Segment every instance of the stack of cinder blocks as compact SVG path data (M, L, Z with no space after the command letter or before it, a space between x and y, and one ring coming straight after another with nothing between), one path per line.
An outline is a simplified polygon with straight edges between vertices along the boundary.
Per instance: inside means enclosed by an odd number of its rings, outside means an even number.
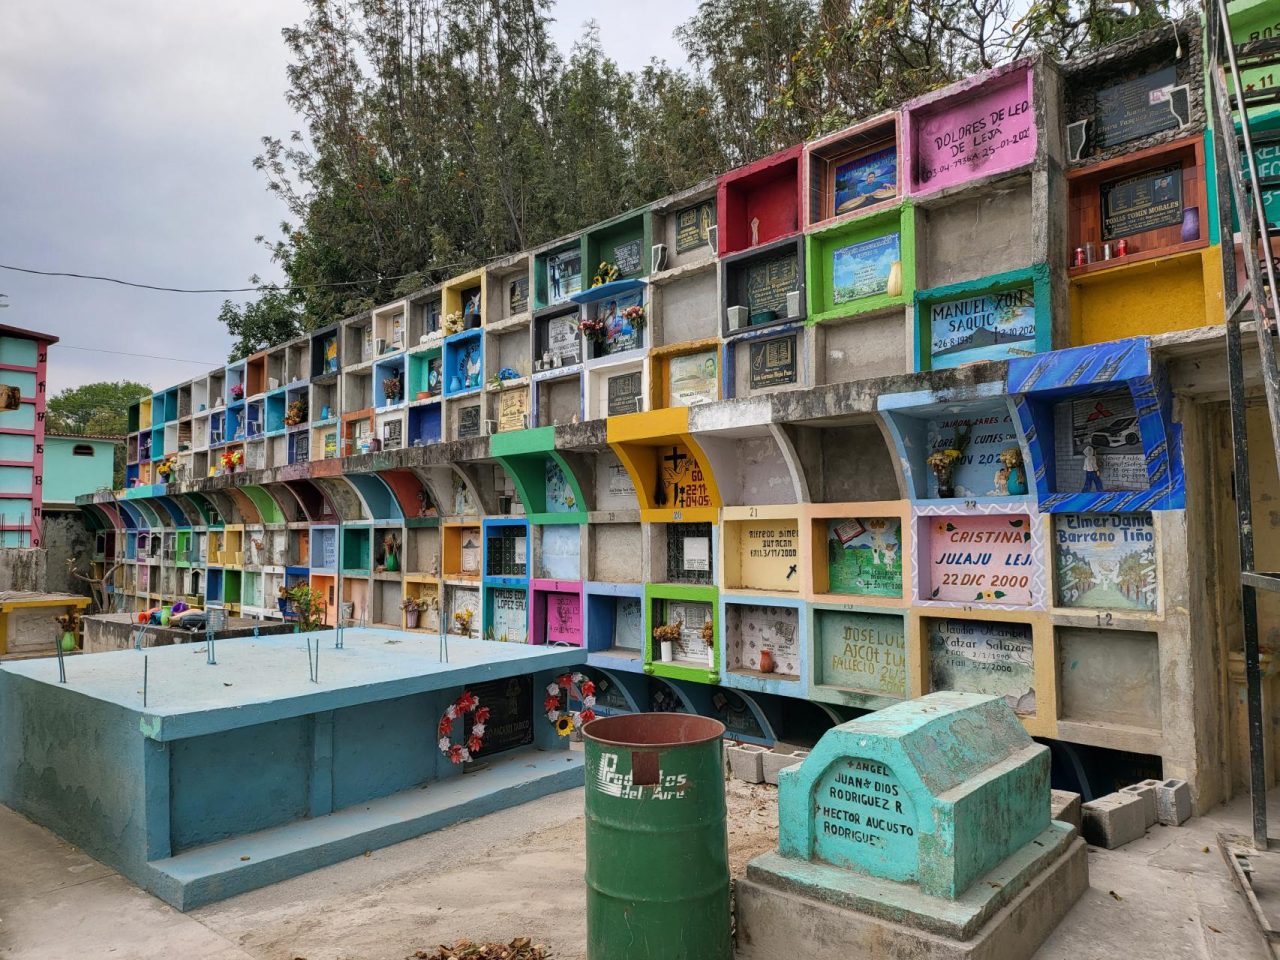
M750 783L778 783L778 774L780 770L799 763L809 754L809 750L781 751L772 751L754 744L737 744L728 746L725 752L731 777Z
M1191 801L1189 785L1185 781L1173 779L1162 781L1150 779L1124 788L1120 791L1083 804L1081 808L1083 831L1086 841L1096 846L1113 849L1143 836L1148 828L1158 823L1177 827L1191 816Z

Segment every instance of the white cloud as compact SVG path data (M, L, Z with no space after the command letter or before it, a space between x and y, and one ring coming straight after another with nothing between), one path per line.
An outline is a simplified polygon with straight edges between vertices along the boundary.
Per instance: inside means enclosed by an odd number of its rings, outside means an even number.
M201 4L137 0L68 0L55 4L10 4L0 42L0 263L99 274L171 287L244 286L250 274L279 279L265 250L252 240L257 233L271 236L285 213L251 165L263 135L286 135L297 123L284 101L286 54L280 30L305 15L301 0L210 0ZM224 295L185 295L144 291L95 282L35 277L0 270L0 291L9 295L0 322L52 332L67 344L197 360L212 367L224 361L231 340L215 318ZM641 5L604 5L568 0L555 8L552 36L565 53L589 18L600 20L603 45L625 68L637 69L654 56L683 61L670 32L692 12L689 4L662 0ZM53 348L48 391L102 379L137 379L160 388L203 372L200 365Z

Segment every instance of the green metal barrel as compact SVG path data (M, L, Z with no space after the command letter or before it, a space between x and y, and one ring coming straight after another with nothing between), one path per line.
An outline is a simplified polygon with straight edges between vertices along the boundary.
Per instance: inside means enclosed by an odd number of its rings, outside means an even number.
M588 960L731 960L730 895L722 746L723 724L710 718L671 713L645 713L596 719L583 726L586 767L586 864Z

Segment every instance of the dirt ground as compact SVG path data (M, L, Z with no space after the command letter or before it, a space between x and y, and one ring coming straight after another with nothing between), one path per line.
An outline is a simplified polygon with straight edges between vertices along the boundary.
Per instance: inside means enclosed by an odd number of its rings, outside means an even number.
M551 948L556 960L585 960L583 791L573 790L520 807L521 817L487 818L412 841L192 912L191 916L260 960L400 960L418 950L461 939L504 941L524 935ZM777 846L777 787L726 781L731 872L740 876L751 858Z

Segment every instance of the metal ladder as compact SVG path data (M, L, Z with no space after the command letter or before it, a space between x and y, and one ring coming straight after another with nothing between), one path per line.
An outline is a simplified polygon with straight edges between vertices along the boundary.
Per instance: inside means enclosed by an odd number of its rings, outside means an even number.
M1230 403L1241 574L1242 625L1244 636L1254 848L1260 851L1268 849L1261 671L1259 662L1257 590L1280 591L1280 573L1255 570L1254 539L1249 470L1242 327L1247 310L1251 315L1271 428L1271 446L1280 465L1280 369L1277 365L1276 335L1280 306L1276 264L1270 252L1274 230L1267 225L1264 191L1280 188L1280 177L1260 178L1254 150L1259 146L1280 144L1280 130L1263 133L1250 127L1258 118L1255 111L1280 105L1280 86L1249 91L1242 80L1242 72L1280 63L1280 39L1266 39L1233 45L1227 0L1209 0L1208 24L1215 162L1219 198ZM1229 196L1238 215L1245 272L1245 288L1238 290Z

